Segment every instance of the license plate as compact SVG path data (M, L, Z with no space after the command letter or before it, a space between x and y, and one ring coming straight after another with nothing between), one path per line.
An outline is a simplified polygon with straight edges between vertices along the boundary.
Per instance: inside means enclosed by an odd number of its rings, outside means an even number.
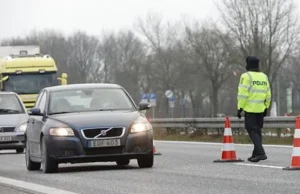
M89 142L89 147L111 147L120 146L121 144L121 143L120 139L108 139L106 140L93 140Z
M12 140L12 138L8 136L2 136L4 137L0 137L0 142L7 142Z

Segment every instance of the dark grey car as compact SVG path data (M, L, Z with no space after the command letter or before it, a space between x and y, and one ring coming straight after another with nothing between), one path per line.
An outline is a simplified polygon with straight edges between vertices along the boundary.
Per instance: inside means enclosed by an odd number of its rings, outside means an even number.
M153 151L153 130L151 125L145 117L140 111L145 110L150 108L150 104L142 102L138 108L132 99L122 86L111 84L73 84L75 85L56 86L43 89L40 93L38 97L34 108L29 111L29 118L28 127L26 131L26 165L28 170L39 170L42 164L44 173L57 172L59 163L105 162L110 161L115 161L119 165L128 165L131 159L137 159L139 167L147 168L152 167L154 162Z
M25 131L27 126L28 116L26 109L24 105L19 97L16 93L12 92L0 92L0 150L12 149L16 149L16 153L23 153L25 144Z

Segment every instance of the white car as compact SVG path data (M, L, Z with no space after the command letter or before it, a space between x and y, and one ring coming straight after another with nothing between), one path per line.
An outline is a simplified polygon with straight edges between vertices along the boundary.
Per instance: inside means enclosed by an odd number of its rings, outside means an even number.
M23 103L17 94L13 92L0 92L0 150L15 149L17 153L23 153L25 146L25 132L27 127L28 115L25 107Z

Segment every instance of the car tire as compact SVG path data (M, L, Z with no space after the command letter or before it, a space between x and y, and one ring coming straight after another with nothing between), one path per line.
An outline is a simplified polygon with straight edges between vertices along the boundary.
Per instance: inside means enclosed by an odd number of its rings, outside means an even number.
M17 150L16 148L16 153L18 153L19 154L24 152L24 148L18 148Z
M154 161L154 154L152 153L144 156L141 156L141 157L137 159L138 164L140 168L149 168L153 167Z
M49 156L47 151L47 147L46 142L44 138L42 138L41 143L41 148L42 162L43 172L46 173L56 173L58 170L58 165L57 161L56 161L50 157Z
M128 159L126 160L120 160L116 161L117 165L120 166L125 166L129 164L130 162L130 160Z
M26 166L27 170L31 171L35 171L40 170L41 166L41 163L35 162L33 162L30 158L30 152L27 140L26 143L25 156Z

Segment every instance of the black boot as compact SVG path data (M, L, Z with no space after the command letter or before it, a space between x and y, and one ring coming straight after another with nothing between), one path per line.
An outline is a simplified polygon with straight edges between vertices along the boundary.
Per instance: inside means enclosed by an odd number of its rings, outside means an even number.
M266 160L267 158L268 157L264 154L262 155L258 155L254 157L248 159L248 161L253 162L259 162L261 160Z

